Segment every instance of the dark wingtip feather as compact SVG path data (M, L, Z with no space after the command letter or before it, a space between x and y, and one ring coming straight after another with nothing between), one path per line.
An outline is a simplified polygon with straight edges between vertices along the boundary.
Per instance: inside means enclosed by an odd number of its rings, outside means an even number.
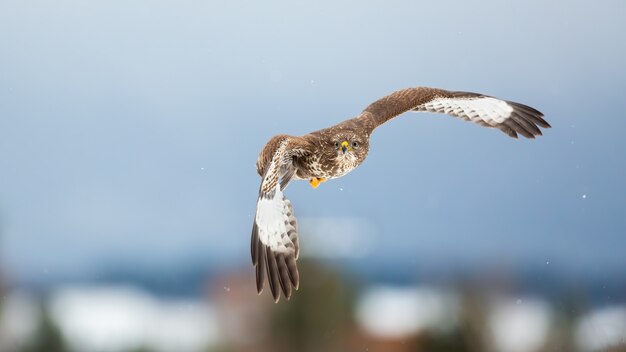
M535 135L541 135L541 132L539 128L533 122L526 119L517 112L515 111L511 114L511 118L515 120L521 127L529 133L533 136L529 138L534 138Z
M259 242L257 256L256 275L257 293L262 294L266 274L267 276L271 294L275 303L279 302L281 290L285 298L290 299L293 287L297 291L299 287L299 275L295 257L293 251L287 254L274 252L267 246Z
M512 114L511 116L504 121L504 123L517 133L527 138L532 138L533 135L526 130L525 130L523 126L515 120L515 114Z
M296 258L293 254L289 255L285 258L289 276L291 283L296 290L298 290L299 286L299 274L296 262Z
M257 293L260 294L262 293L265 279L265 264L266 266L265 251L261 249L263 246L259 240L257 243L257 257L258 261L255 267L256 271L256 281Z
M537 110L529 106L523 104L512 102L508 102L515 110L517 113L537 125L544 128L551 128L551 125L543 118L544 114Z
M552 128L552 127L546 120L542 118L544 116L542 115L540 116L538 116L534 117L538 120L537 124L542 127L545 128Z
M539 127L548 128L552 127L543 118L543 114L537 110L533 108L523 104L507 101L507 102L513 109L510 115L497 127L512 138L517 138L517 133L527 138L532 139L543 135Z
M280 284L277 265L275 256L269 247L266 247L266 261L267 267L268 281L270 285L270 290L276 304L279 301L280 295Z
M504 133L510 137L513 138L517 139L518 137L516 132L507 125L505 124L502 124L495 126L499 129Z
M284 254L281 253L276 255L276 260L278 269L280 286L281 286L284 296L288 299L290 298L292 290L291 289L291 282L289 277L289 273Z
M252 263L255 267L257 263L257 243L259 242L258 235L258 229L256 223L256 219L253 223L251 238L251 253Z

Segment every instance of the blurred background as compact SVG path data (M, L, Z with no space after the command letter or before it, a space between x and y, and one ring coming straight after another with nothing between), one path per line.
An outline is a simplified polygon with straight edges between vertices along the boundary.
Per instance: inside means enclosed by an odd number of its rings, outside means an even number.
M72 351L155 351L626 351L626 67L626 3L622 1L315 1L75 1L1 0L0 5L0 352ZM513 140L499 132L436 114L406 114L375 131L369 159L356 171L313 190L306 182L293 182L287 190L301 225L301 286L291 299L274 304L267 292L257 297L249 254L249 238L259 182L254 161L267 140L277 133L301 135L355 116L369 103L397 89L419 85L478 92L524 103L541 110L553 127L537 140Z

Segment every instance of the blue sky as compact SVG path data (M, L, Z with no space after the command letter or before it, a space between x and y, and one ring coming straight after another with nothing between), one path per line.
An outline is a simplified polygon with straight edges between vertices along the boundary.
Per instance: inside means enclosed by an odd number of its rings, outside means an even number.
M253 163L267 139L278 133L300 135L353 117L372 101L399 88L421 85L479 92L528 104L542 111L553 127L537 140L510 140L504 134L440 115L408 113L375 131L369 159L351 174L312 190L306 182L293 183L287 191L297 215L313 229L317 219L353 220L368 228L369 248L365 258L384 262L407 261L426 267L504 264L532 266L547 262L563 271L597 273L626 267L626 151L624 110L626 85L625 4L616 0L593 4L583 1L381 2L127 1L2 1L0 9L0 261L9 276L32 278L43 274L78 275L119 262L170 265L201 257L236 265L247 263L249 234L259 180ZM338 246L359 245L359 241L348 241L339 233L330 236ZM316 234L302 234L303 245L312 240Z

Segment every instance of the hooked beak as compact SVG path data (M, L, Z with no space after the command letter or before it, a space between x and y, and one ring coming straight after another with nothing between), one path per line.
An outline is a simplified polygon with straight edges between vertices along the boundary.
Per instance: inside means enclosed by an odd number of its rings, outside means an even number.
M348 149L349 151L349 143L347 141L343 141L341 144L341 149L344 154L345 154Z

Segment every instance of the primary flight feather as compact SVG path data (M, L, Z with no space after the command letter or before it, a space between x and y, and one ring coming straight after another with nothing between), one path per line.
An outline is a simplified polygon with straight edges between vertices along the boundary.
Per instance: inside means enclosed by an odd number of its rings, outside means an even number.
M257 161L257 171L262 179L259 192L251 239L251 254L256 273L256 283L258 294L262 292L266 275L275 303L279 300L281 291L287 299L291 296L292 288L298 289L299 275L296 263L299 253L297 222L290 202L283 194L283 190L292 179L307 179L315 189L322 182L343 176L361 164L368 155L370 136L374 129L389 120L407 111L423 111L446 114L487 127L496 128L514 138L520 134L527 138L543 135L539 127L550 128L549 124L543 118L543 114L535 109L525 105L471 92L458 92L426 87L417 87L397 91L372 103L357 116L333 126L301 136L278 135L269 140L261 152Z

